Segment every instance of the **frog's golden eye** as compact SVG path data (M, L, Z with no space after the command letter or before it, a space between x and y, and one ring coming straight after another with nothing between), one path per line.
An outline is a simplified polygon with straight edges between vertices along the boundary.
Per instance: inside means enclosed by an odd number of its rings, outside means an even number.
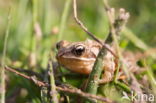
M81 56L85 51L85 47L83 45L79 45L77 46L74 48L73 48L72 52L77 56Z

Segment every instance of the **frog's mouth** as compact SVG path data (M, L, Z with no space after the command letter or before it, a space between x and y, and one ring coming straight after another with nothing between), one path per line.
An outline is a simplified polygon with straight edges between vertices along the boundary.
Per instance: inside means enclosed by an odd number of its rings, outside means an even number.
M75 60L88 61L95 61L97 59L93 58L89 58L79 57L81 58L75 57L70 57L65 56L61 57L68 60L69 59Z

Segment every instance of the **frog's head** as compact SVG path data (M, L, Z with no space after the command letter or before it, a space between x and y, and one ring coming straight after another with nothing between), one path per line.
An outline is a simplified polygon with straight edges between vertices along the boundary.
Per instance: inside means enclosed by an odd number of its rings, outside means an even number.
M101 47L97 42L91 40L87 40L83 42L76 42L72 43L67 41L65 41L64 40L57 43L57 47L58 51L56 58L57 56L58 63L62 65L66 68L67 68L72 71L83 74L89 74L91 71L95 61L98 54L99 50Z

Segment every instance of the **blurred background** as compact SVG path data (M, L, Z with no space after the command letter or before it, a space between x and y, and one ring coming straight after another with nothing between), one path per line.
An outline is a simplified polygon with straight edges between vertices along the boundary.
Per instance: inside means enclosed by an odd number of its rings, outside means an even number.
M0 60L1 60L4 42L4 38L7 27L8 21L10 26L9 31L9 35L7 43L7 51L6 64L13 67L17 68L21 68L27 70L32 70L38 73L43 72L46 68L48 63L49 55L51 48L55 48L56 43L61 40L76 41L83 41L90 37L77 25L73 18L73 10L71 0L0 0ZM123 8L130 13L130 18L127 24L127 28L122 32L121 36L120 47L133 51L147 52L150 48L156 48L156 0L109 0L109 4L117 11L121 8ZM98 38L103 39L105 38L109 31L109 25L108 20L103 4L102 0L78 0L78 15L80 19L87 26L88 30L95 34ZM7 72L6 83L7 87L6 92L7 103L40 103L41 98L39 89L32 83L16 75ZM156 64L154 59L149 59L149 65L154 74L156 72ZM72 80L73 84L78 81ZM12 16L8 19L8 15ZM64 17L67 16L67 19Z

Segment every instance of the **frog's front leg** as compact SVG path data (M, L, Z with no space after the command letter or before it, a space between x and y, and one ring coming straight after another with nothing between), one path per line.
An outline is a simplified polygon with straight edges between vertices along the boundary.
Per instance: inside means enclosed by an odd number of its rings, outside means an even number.
M113 77L114 73L112 73L109 71L105 71L103 75L102 74L102 78L97 82L100 84L108 83L108 82L112 81L112 80L114 76Z
M103 61L103 65L104 75L103 73L102 78L103 79L99 80L100 85L102 83L106 83L112 81L113 77L114 77L114 73L116 68L116 64L112 54L109 52L107 52L106 56L105 56Z

